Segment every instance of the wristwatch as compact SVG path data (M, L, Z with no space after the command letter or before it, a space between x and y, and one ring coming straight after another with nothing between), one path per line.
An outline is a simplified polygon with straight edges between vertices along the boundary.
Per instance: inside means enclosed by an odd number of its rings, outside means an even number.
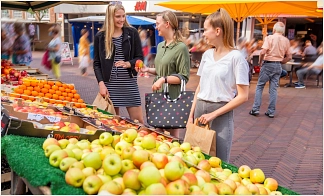
M164 77L165 81L166 84L167 82L167 77L168 76Z

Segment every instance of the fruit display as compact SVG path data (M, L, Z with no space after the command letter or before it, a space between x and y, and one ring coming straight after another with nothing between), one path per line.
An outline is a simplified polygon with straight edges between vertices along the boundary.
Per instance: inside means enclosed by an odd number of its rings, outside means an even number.
M103 119L113 118L113 116L106 114L103 113L97 110L90 108L69 108L71 109L77 114L79 114L86 117L95 118L105 118ZM65 109L67 108L62 108Z
M59 131L64 132L76 133L89 134L94 134L95 132L96 131L85 129L87 128L80 128L80 126L79 125L75 123L65 122L60 121L53 124L42 124L35 122L33 122L35 126L35 128L37 128L51 130Z
M129 128L138 129L139 127L139 125L136 125L126 121L127 120L120 119L116 117L114 117L109 119L105 118L99 118L98 120L104 125L109 127L114 130L121 131L119 132L124 132L125 130Z
M278 183L275 179L266 177L261 169L251 169L249 166L243 165L239 168L238 173L234 173L230 170L221 168L222 162L218 157L212 157L207 161L199 147L194 147L187 143L171 142L167 140L158 140L154 135L150 134L142 136L134 129L128 129L122 134L113 136L107 132L102 133L99 138L91 142L87 140L68 139L57 140L53 138L47 138L43 144L44 155L49 158L49 164L65 172L65 179L66 183L74 187L82 187L85 193L89 194L108 195L201 195L213 194L226 195L232 194L243 195L262 194L271 195L281 195L282 193L278 191Z

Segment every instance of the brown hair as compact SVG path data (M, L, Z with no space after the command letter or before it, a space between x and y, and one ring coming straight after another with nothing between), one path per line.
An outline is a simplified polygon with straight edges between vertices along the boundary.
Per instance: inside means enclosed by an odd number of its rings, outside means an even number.
M184 42L184 38L181 33L178 26L178 21L176 16L172 11L166 10L158 14L157 15L157 16L161 16L162 18L165 22L169 22L170 25L175 32L174 36L174 40L177 42Z
M88 32L88 30L84 28L81 30L81 36L82 36Z
M121 9L125 11L125 8L120 4L115 4L117 5L111 4L109 4L106 10L105 21L101 30L105 32L105 43L106 57L107 59L112 57L113 47L112 37L115 30L114 25L114 16L115 12ZM130 27L129 23L125 19L124 27Z
M25 33L25 24L23 23L14 23L14 31L17 32L21 32Z
M57 34L60 32L60 25L56 24L50 28L49 31L50 31L54 34L56 35Z
M230 16L225 9L221 8L219 10L207 16L206 20L209 20L210 25L215 29L216 28L221 28L223 32L223 38L224 46L228 48L233 49L235 48L234 41L234 25L233 21Z

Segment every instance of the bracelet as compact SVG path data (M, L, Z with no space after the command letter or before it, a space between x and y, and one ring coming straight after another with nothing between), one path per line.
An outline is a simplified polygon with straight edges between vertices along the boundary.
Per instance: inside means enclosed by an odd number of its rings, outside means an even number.
M165 81L166 84L167 82L167 77L168 76L164 77Z

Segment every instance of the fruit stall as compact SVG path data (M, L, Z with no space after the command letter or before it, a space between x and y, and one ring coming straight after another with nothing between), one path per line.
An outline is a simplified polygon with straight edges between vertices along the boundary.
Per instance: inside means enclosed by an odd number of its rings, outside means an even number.
M10 76L11 70L5 70L9 77L9 81L4 81L4 85L11 85L6 91L2 91L2 125L1 152L11 169L11 194L26 194L26 185L31 194L78 195L92 194L107 195L167 195L171 195L244 194L297 195L297 193L279 185L277 180L265 175L261 168L251 168L245 165L238 167L224 162L216 157L212 157L202 152L200 148L158 131L153 128L121 116L112 115L91 105L84 103L73 84L66 84L60 81L36 78L28 74L21 78L24 69L20 69L19 74L12 73L19 81L13 85L10 78L17 79Z

